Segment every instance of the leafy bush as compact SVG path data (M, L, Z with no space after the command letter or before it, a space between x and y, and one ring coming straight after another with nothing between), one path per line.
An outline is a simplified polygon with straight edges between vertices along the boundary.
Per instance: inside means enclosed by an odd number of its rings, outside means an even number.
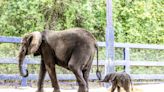
M60 30L73 27L83 27L87 29L96 36L97 39L103 41L105 40L106 15L106 4L105 0L80 0L82 1L77 0L71 1L73 0L11 0L1 0L0 5L0 35L6 35L19 36L25 33L33 31L43 31L45 27L47 29ZM143 43L160 44L164 43L164 14L163 7L164 1L162 0L113 0L113 18L115 33L115 41L118 42Z
M158 44L163 44L164 42L164 10L162 9L164 2L163 0L114 0L113 3L113 16L115 32L115 41L118 42L122 42L139 43Z
M39 0L11 0L7 1L4 1L3 5L0 6L1 10L0 8L0 35L18 36L20 36L22 34L33 31L39 31L43 30L44 20L43 14L39 13L40 10L39 9L38 4Z

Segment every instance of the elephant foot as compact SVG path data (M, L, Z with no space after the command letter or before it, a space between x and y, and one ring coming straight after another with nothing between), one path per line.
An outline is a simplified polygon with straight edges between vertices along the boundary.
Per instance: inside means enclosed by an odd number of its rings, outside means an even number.
M60 89L54 89L53 92L60 92Z
M44 92L44 90L43 89L39 89L35 92Z
M79 87L78 92L89 92L89 89L87 88L80 88Z

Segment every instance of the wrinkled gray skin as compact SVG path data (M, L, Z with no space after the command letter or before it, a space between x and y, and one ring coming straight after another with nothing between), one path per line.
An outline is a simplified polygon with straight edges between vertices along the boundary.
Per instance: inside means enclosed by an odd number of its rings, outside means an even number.
M19 55L19 68L21 76L27 77L28 75L28 71L25 72L27 73L23 73L22 68L23 61L26 55L32 54L37 55L41 55L41 61L39 77L38 82L38 87L37 92L43 92L43 81L46 73L47 71L49 75L52 83L52 87L54 88L53 92L60 92L58 83L56 77L56 73L55 66L56 64L65 68L73 72L74 73L76 78L79 85L79 87L78 92L88 92L88 80L89 74L94 56L95 53L98 48L97 49L96 41L92 34L88 32L84 29L78 28L72 28L74 29L70 29L58 32L54 31L53 31L33 32L24 36L23 38L21 47Z
M131 78L127 73L123 72L118 72L120 73L111 73L105 76L105 78L100 82L112 82L112 87L111 92L115 92L114 91L117 87L118 92L120 92L120 87L123 87L126 92L130 92L130 85L131 83L131 87L133 91Z

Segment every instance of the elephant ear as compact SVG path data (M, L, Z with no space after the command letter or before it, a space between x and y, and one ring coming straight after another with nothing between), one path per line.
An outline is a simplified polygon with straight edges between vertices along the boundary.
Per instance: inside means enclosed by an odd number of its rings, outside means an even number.
M39 48L39 47L41 44L42 40L42 36L40 32L33 32L29 34L28 37L29 47L28 45L28 50L27 54L31 54L36 52Z

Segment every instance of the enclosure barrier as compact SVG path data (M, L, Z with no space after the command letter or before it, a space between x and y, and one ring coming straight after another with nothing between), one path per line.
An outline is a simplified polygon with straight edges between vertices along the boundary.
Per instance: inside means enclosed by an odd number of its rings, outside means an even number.
M112 63L116 66L125 66L125 71L131 75L133 79L164 79L164 74L130 74L130 66L164 66L164 62L148 62L143 61L131 62L130 59L130 49L136 48L143 49L155 49L164 50L164 46L162 45L154 45L138 44L120 43L115 43L114 46L116 48L123 48L124 56L124 60L116 60ZM26 78L21 77L19 74L0 74L0 80L21 80L21 84L22 86L26 86L27 84L27 80L37 80L38 76L37 74L28 74L30 75ZM0 43L19 43L21 42L21 38L19 37L10 37L0 36ZM16 58L14 57L10 57L12 58L0 58L0 64L17 64L18 62ZM75 80L75 76L71 74L57 74L58 81L59 80ZM40 64L39 59L35 59L27 58L25 59L24 68L23 67L24 71L26 69L28 64ZM99 65L101 65L105 67L106 69L109 67L105 66L109 63L107 61L103 60L99 60ZM97 80L96 74L90 74L89 80ZM106 46L105 42L97 42L99 47L104 47ZM49 80L49 78L46 74L45 80ZM93 61L93 65L95 65L97 64L95 60Z

